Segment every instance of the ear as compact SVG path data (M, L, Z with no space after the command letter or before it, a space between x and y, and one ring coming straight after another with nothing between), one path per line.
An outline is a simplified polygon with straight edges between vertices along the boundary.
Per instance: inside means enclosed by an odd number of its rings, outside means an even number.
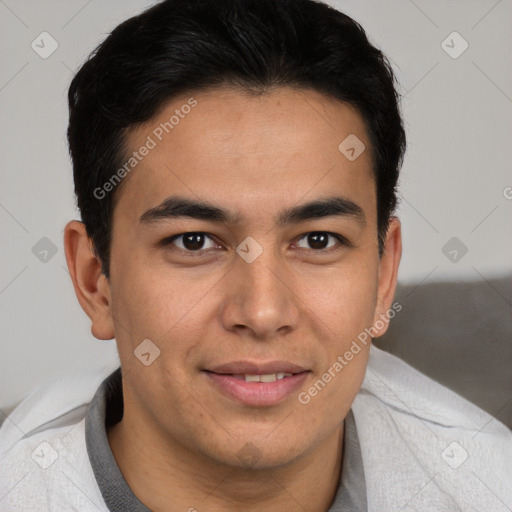
M107 340L114 338L114 331L111 310L110 282L101 271L101 263L92 251L93 244L87 235L85 225L81 222L74 220L65 225L64 238L64 245L67 264L70 273L77 298L82 308L91 320L91 332L96 339Z
M396 288L398 271L402 250L401 227L400 220L396 217L391 217L386 237L383 253L380 259L379 266L379 276L377 300L373 323L373 327L374 337L382 336L387 330L389 323L390 316L388 312L391 308ZM383 324L382 328L377 327Z

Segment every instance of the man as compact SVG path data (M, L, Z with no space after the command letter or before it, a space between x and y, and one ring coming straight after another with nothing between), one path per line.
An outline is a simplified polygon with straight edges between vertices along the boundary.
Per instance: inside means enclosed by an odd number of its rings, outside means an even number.
M91 320L92 334L99 339L117 339L121 368L108 376L96 374L90 383L74 382L72 390L52 389L34 394L22 403L2 428L2 510L219 511L506 510L512 507L510 486L512 445L510 431L481 410L371 344L371 338L381 335L402 306L393 300L401 251L400 221L394 216L395 188L406 142L391 69L383 54L369 43L359 24L324 4L304 0L166 0L118 26L76 74L69 91L70 117L68 135L81 220L67 224L64 239L68 266L80 304Z

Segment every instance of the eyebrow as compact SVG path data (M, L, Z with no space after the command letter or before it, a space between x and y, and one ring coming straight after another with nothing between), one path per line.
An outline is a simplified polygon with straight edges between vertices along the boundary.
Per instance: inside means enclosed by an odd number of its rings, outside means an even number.
M155 207L149 209L140 216L139 222L145 224L153 223L174 218L186 217L195 219L228 224L236 224L243 220L241 216L229 210L205 201L198 201L178 196L171 196ZM298 223L313 219L335 216L351 217L363 226L366 222L363 209L352 201L340 196L333 196L316 200L288 208L279 213L275 220L277 226L284 226Z

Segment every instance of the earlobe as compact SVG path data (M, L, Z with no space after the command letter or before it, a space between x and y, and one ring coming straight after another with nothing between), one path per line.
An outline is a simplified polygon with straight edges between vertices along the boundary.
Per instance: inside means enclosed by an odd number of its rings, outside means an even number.
M374 337L382 336L387 331L390 316L388 311L391 309L397 282L398 271L402 250L401 227L400 220L396 217L391 217L388 228L384 250L379 263L379 276L377 301L374 318L374 325L378 331ZM377 328L384 324L382 328Z
M65 225L64 242L66 260L77 298L82 308L91 320L91 332L96 339L107 340L114 338L114 332L111 311L111 306L110 286L107 279L101 272L101 263L92 251L92 243L87 235L85 226L82 222L74 220Z

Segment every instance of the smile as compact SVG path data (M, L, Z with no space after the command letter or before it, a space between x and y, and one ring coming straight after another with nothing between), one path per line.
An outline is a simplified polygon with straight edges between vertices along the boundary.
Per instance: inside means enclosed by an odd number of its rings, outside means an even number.
M262 382L266 383L284 379L286 377L290 377L294 374L290 373L279 372L279 373L268 374L260 375L253 375L247 374L233 375L233 377L238 379L245 380L245 382Z
M310 373L309 371L303 371L298 373L282 372L259 374L237 374L217 373L209 371L202 372L207 378L207 383L218 393L226 398L241 404L252 406L275 406L286 400L291 395L295 396Z

